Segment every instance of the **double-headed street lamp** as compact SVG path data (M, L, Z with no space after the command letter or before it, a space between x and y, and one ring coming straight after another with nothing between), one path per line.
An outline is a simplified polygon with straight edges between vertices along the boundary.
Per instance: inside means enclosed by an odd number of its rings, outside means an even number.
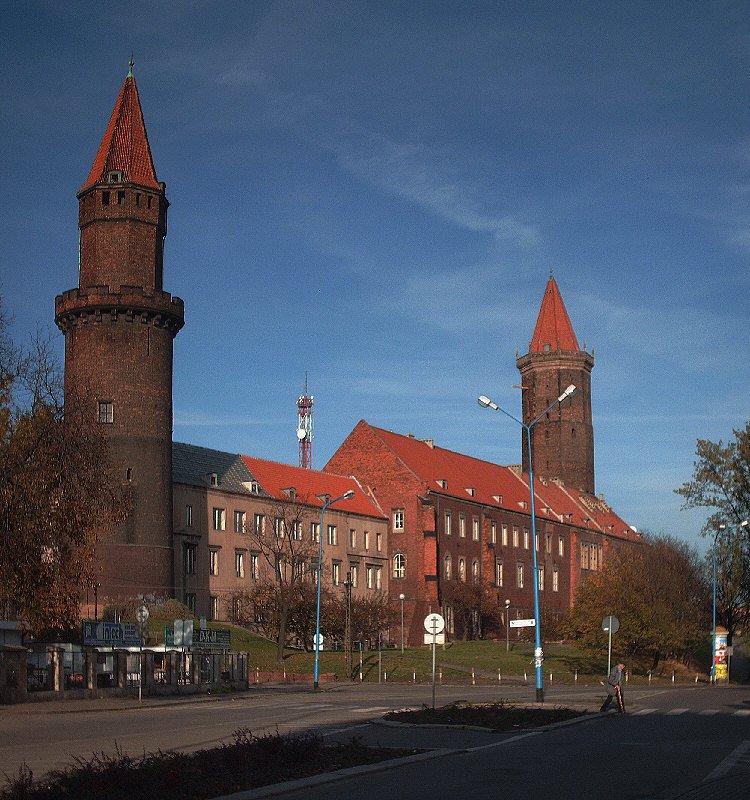
M543 703L544 697L542 668L543 654L541 642L539 598L539 576L537 562L537 539L535 519L535 500L531 432L534 425L538 422L555 406L562 402L574 392L576 387L571 383L561 395L530 423L525 423L501 408L489 398L485 396L480 396L477 401L482 407L501 412L520 425L526 431L527 446L529 458L529 482L533 561L534 618L535 622L535 660L536 682L536 700Z
M711 664L710 681L712 685L715 685L716 679L716 653L717 631L717 623L716 619L717 613L717 583L716 550L718 535L727 529L726 523L720 523L718 527L717 531L714 537L712 552L713 572L713 620ZM749 521L744 519L737 527L743 528L747 528Z
M319 533L319 554L317 570L317 595L316 618L315 652L314 667L314 688L319 689L319 666L320 632L321 590L322 554L323 542L324 520L325 513L328 507L341 500L347 500L352 498L355 494L354 490L350 489L342 495L333 499L326 499L321 510L321 517Z

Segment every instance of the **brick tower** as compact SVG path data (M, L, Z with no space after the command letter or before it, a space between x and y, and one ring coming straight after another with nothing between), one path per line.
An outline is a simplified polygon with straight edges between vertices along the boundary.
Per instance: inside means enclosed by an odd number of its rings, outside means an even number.
M594 363L593 354L580 349L570 320L555 280L551 275L548 281L528 353L518 358L516 364L521 373L523 421L528 424L540 414L572 383L577 387L575 393L553 409L533 427L531 433L535 475L545 479L560 478L568 487L594 494L594 449L591 404L591 373ZM523 469L526 473L530 467L525 432L522 437Z
M183 301L163 291L163 245L167 230L167 202L164 183L157 181L131 64L89 175L77 196L79 203L79 287L65 292L55 300L55 321L65 336L65 402L89 405L91 425L101 425L107 437L116 473L133 500L128 519L114 530L98 532L96 559L99 603L140 595L173 596L174 584L171 459L173 339L184 323Z

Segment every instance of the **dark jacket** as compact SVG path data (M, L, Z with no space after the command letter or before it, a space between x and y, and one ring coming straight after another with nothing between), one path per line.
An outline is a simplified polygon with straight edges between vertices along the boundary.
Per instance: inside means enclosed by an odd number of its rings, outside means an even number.
M619 664L616 664L611 670L607 682L607 688L608 694L612 695L616 693L616 688L621 685L623 677L623 671Z

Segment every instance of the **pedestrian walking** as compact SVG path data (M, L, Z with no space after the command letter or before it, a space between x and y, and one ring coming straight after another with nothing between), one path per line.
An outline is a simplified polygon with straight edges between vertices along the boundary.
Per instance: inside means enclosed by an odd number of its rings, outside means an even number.
M605 712L616 697L618 707L620 713L624 713L625 709L622 688L625 666L623 663L618 663L612 669L607 680L607 697L600 709L601 712Z

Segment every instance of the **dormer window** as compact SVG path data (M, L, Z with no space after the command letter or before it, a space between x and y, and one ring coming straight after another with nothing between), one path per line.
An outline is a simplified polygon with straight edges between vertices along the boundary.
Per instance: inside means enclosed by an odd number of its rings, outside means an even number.
M436 481L439 487L444 490L447 490L448 486L448 484L447 480L443 479L439 479Z
M289 487L281 489L287 496L291 501L295 501L296 497L296 487Z
M472 497L476 496L476 489L472 487L466 487L466 492Z
M502 504L503 500L503 499L502 495L495 494L497 495L493 495L493 498L497 504Z
M209 482L210 486L214 487L218 486L218 477L217 473L210 473L209 480Z
M120 183L124 183L124 175L123 171L119 170L112 170L107 175L107 183L111 184Z

